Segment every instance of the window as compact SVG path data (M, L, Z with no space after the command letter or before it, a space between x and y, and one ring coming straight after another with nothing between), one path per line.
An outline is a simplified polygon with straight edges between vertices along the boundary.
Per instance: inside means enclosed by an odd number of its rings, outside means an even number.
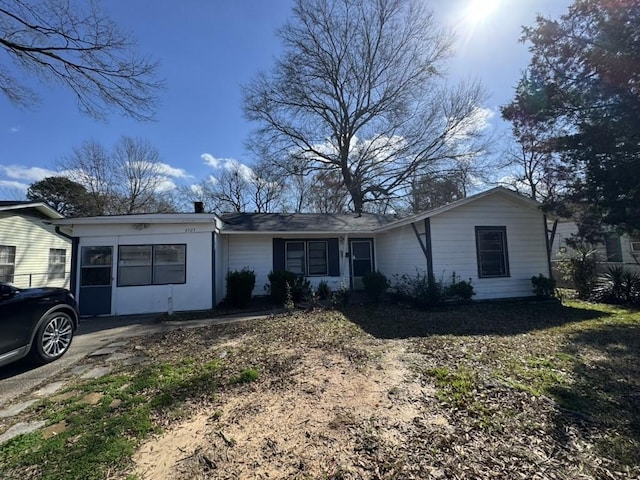
M0 245L0 281L11 283L14 281L16 246L6 246Z
M308 276L315 276L328 275L328 264L327 241L287 241L285 244L285 269L297 275Z
M606 262L622 262L622 252L619 235L612 233L608 233L604 235L604 239L606 252Z
M640 237L636 236L632 236L631 238L630 236L630 251L633 253L640 253Z
M48 280L63 279L65 278L66 256L66 249L53 249L53 248L49 250Z
M124 245L119 247L118 264L118 286L135 286L146 285L177 284L186 283L186 245L179 244L175 245Z
M112 251L112 246L87 246L82 248L81 259L81 281L80 283L82 287L99 287L111 285Z
M324 241L308 241L308 275L312 276L315 275L328 275L327 249L327 243Z
M506 227L476 227L476 239L478 270L479 278L505 277L509 277L509 269L506 234Z
M285 246L286 254L286 260L285 269L297 275L305 275L306 271L305 264L305 242L286 242Z

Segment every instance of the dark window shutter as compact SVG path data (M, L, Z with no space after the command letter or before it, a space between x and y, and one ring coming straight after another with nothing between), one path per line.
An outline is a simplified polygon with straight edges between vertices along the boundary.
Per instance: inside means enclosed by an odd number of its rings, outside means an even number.
M339 246L339 242L337 238L328 239L328 252L329 276L336 277L340 276L340 263Z
M284 239L280 238L273 238L273 271L285 271L285 246Z

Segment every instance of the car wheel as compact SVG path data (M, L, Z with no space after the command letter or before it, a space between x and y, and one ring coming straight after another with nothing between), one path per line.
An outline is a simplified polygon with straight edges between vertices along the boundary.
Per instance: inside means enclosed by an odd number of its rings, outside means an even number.
M47 363L55 360L61 357L69 348L73 338L73 321L69 314L62 312L54 312L48 315L37 331L34 338L30 353L31 359L37 363Z

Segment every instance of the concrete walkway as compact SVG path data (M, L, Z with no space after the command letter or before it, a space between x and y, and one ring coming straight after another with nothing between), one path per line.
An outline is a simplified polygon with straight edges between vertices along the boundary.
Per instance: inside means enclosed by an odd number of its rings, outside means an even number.
M169 331L179 328L196 328L222 324L260 320L269 317L273 312L253 315L238 315L209 319L155 323L155 316L105 317L82 320L69 352L57 361L36 368L23 361L0 368L0 431L6 430L0 436L0 444L16 436L42 428L42 422L15 423L10 420L42 399L54 395L74 379L85 379L98 378L110 373L116 363L129 364L141 363L147 360L143 354L120 353L121 348L128 346L136 337ZM3 424L12 426L5 430Z

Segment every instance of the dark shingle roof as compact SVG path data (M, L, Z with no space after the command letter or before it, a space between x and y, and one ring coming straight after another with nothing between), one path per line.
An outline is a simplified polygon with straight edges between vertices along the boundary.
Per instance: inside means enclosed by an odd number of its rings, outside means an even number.
M398 219L395 215L358 214L316 214L308 213L286 214L264 213L226 213L219 215L224 222L223 231L238 232L343 232L365 232L374 230Z

